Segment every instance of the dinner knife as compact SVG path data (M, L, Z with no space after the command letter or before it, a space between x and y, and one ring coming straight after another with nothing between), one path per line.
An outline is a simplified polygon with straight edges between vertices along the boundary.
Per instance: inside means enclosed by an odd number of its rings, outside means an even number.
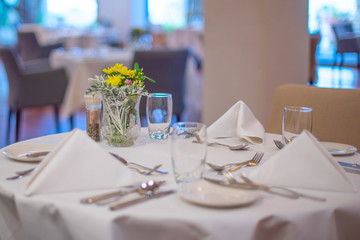
M345 162L338 161L339 164L343 166L350 167L358 169L360 169L360 165L358 164L349 163Z
M123 208L149 200L166 196L172 194L176 192L175 190L170 190L166 191L155 193L150 194L143 197L136 198L128 201L112 205L111 207L110 205L110 210L115 211L113 210L117 210Z

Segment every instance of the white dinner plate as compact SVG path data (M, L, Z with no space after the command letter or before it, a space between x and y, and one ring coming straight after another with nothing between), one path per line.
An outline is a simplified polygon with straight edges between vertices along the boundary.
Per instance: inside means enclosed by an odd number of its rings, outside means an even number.
M45 156L33 157L27 157L26 154L31 153L46 151L51 151L56 147L51 145L35 144L14 144L16 145L11 145L7 147L2 150L3 155L11 159L24 162L38 162L42 160Z
M178 192L181 198L192 203L208 207L237 207L252 204L260 198L260 194L256 191L250 190L243 190L225 187L218 186L214 184L208 182L204 180L200 181L184 184Z
M354 154L357 150L357 148L353 146L345 144L340 143L326 142L321 142L322 145L327 149L329 153L335 156L347 155Z

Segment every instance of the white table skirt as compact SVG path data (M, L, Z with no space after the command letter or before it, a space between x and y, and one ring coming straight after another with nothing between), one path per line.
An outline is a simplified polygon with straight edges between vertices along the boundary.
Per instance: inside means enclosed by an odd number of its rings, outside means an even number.
M305 199L292 200L261 192L262 198L253 205L237 208L222 209L201 207L189 203L183 200L176 194L147 202L113 212L106 207L83 205L78 202L81 198L108 191L93 191L37 195L30 197L23 196L23 192L30 177L15 181L6 181L5 177L13 175L16 170L26 169L34 165L10 160L0 155L0 239L32 239L36 240L77 239L188 239L340 239L359 239L360 233L360 193L345 193L297 189L302 192L327 198L327 202L318 202ZM148 138L146 129L142 129L141 137L136 141L135 146L126 148L111 148L101 143L107 151L112 151L124 157L128 160L152 166L159 163L163 164L162 169L171 171L168 176L152 177L158 179L167 179L169 188L176 187L172 174L170 152L170 140L162 141L153 141ZM264 162L279 151L272 142L273 139L280 139L280 135L266 134L265 144L261 146L251 146L249 151L232 151L219 147L209 147L207 161L216 163L237 162L251 158L255 152L260 150L265 152ZM42 137L18 143L22 144L29 143L56 144L68 134L64 133ZM337 160L360 163L360 153L350 156L336 157ZM356 186L360 188L360 175L346 173Z

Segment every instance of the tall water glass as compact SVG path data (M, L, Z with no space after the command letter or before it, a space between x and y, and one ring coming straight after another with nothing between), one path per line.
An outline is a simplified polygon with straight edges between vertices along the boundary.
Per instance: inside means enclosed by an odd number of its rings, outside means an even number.
M172 95L165 93L151 93L147 98L146 111L148 127L149 134L152 139L166 139L168 136L170 128L172 115Z
M282 128L282 133L283 143L287 144L291 142L293 140L304 130L312 131L312 109L307 107L288 106L284 108L284 110Z
M180 184L196 181L201 179L204 171L207 152L207 134L206 127L203 123L187 122L179 122L173 125L173 130L171 140L171 150L172 164L176 182Z

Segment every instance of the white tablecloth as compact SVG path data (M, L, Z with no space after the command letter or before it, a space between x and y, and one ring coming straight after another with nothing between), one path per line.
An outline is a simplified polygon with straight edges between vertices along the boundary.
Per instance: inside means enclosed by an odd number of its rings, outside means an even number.
M328 198L326 202L318 202L305 199L292 200L273 195L262 193L263 198L252 205L238 208L207 208L194 205L184 201L176 194L161 198L152 200L120 210L112 212L106 207L83 205L79 203L79 199L106 191L92 191L56 194L37 195L30 197L25 197L22 193L30 177L15 181L6 181L5 177L13 175L16 170L26 169L34 165L13 161L0 155L0 239L32 239L36 240L91 239L207 239L310 239L359 239L360 233L360 193L344 193L298 189L301 192ZM168 181L167 188L175 187L171 166L170 151L170 140L162 141L153 141L148 138L146 129L143 129L141 136L136 142L135 146L126 148L114 148L108 147L101 143L105 149L119 154L128 160L152 166L159 163L163 164L162 169L171 171L168 176L152 177L158 179L164 179ZM278 135L267 134L264 146L252 146L249 151L232 151L219 147L209 147L207 161L216 163L237 162L251 158L255 151L261 150L265 152L264 162L279 151L271 141L276 138L281 139ZM65 137L67 133L38 138L18 143L22 144L29 143L56 144ZM351 156L337 157L337 160L360 163L360 153ZM346 173L356 186L360 188L360 175ZM99 174L104 174L99 168Z

